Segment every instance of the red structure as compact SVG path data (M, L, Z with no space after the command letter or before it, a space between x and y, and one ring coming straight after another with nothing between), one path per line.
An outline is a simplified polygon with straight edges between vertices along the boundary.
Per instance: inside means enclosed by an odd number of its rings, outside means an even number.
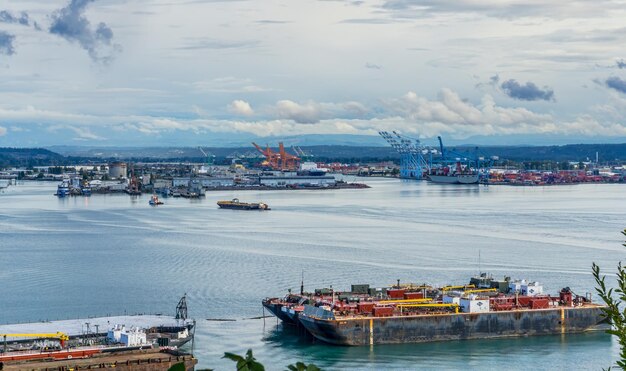
M300 158L294 155L287 153L282 142L279 142L279 151L277 152L273 151L268 145L265 150L254 142L252 143L259 152L265 156L265 161L261 164L270 168L273 170L288 171L294 171L298 169L300 162Z

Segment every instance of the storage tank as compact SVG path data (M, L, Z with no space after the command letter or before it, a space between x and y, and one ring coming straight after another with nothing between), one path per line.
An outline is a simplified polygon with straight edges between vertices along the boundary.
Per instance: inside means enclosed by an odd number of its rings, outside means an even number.
M114 162L109 165L109 177L112 178L116 179L122 177L127 177L127 164L123 162Z

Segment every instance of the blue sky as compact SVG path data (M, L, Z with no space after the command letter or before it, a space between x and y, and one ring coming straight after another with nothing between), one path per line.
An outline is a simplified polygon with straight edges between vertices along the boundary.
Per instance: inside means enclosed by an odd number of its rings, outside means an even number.
M26 146L49 145L209 144L214 146L230 139L271 138L308 134L343 134L374 135L381 130L395 130L425 138L440 136L460 141L478 137L495 144L513 143L523 138L570 138L573 142L626 141L626 25L626 7L623 1L411 0L354 1L334 0L245 1L241 0L4 0L0 6L0 145Z

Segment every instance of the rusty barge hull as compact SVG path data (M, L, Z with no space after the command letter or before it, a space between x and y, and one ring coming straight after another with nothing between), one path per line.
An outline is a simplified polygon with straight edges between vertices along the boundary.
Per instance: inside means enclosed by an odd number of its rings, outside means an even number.
M316 338L330 344L357 346L382 344L415 343L456 340L484 339L583 332L603 322L601 306L587 306L583 307L566 307L536 310L522 310L479 313L469 313L431 314L411 316L347 318L323 319L300 314L299 319L303 326Z

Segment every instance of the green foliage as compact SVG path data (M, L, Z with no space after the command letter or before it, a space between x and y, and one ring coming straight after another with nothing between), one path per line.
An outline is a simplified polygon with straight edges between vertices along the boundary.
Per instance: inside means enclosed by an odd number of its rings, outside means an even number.
M245 358L236 354L227 352L224 354L223 358L227 358L237 363L237 371L264 371L264 367L261 363L257 362L253 355L252 351L250 348L246 353Z
M226 352L223 357L231 360L237 363L237 371L264 371L264 366L255 359L250 348L246 353L245 357L232 353ZM302 362L298 362L287 366L287 369L291 371L320 371L322 370L313 364L306 365L306 364Z
M168 371L186 371L185 364L182 362L175 364L168 369Z
M592 272L597 285L596 291L607 306L602 309L607 320L613 327L606 332L617 337L620 345L620 359L616 363L618 367L626 370L626 308L620 308L621 303L626 303L626 268L620 263L618 264L617 279L617 288L607 288L606 281L606 276L600 274L600 268L594 262L592 265ZM626 229L621 232L626 237ZM622 245L626 247L626 243Z
M296 364L287 366L287 369L291 371L322 371L318 367L313 364L311 364L307 365L302 362L297 362Z

